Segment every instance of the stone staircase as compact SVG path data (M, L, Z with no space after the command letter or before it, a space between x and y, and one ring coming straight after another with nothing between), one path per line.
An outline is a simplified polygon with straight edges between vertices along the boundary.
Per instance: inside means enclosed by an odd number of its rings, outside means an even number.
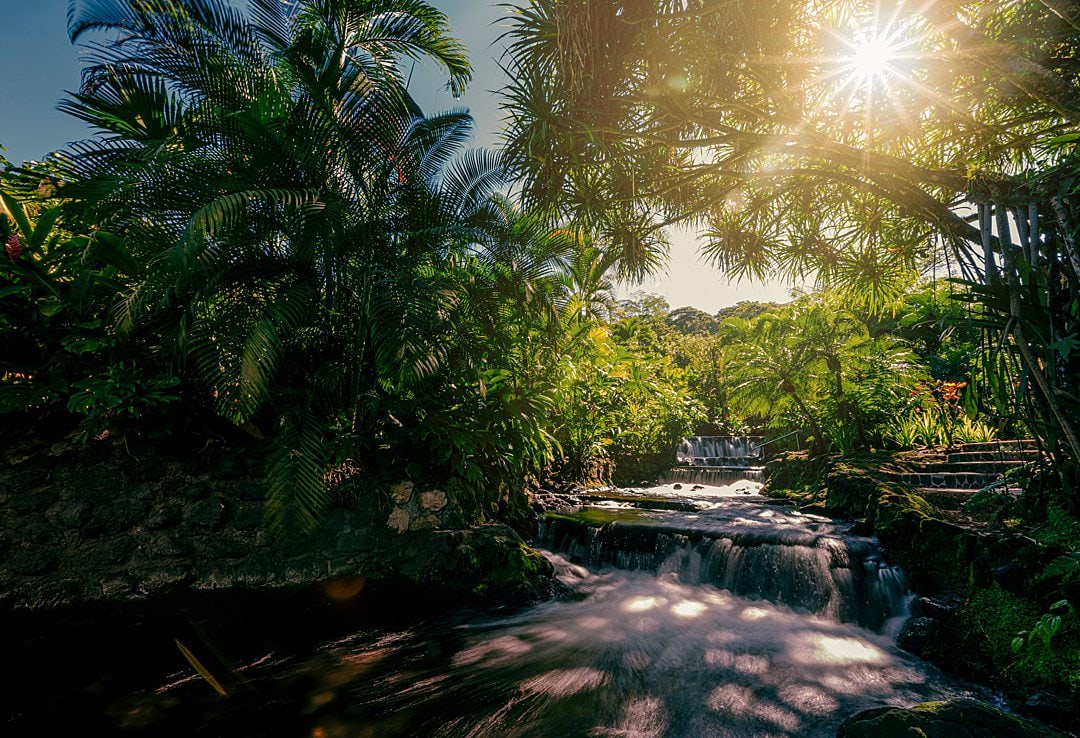
M981 489L1004 479L1005 473L1009 470L1037 460L1040 456L1035 440L1025 439L963 444L948 451L945 462L931 462L914 471L891 472L887 475L896 480L917 488L924 497L942 509L958 510L968 498Z

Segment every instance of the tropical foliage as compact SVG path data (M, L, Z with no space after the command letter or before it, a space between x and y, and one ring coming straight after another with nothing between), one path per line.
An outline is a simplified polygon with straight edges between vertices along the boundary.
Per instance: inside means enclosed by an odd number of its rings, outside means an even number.
M566 0L531 0L516 8L508 39L507 144L528 203L606 234L636 270L649 270L666 253L665 227L678 222L697 228L705 255L732 276L804 279L828 286L852 306L873 313L890 313L925 271L952 276L981 317L982 364L975 394L999 399L995 411L1022 419L1060 460L1080 458L1075 337L1079 310L1075 172L1079 96L1075 13L1057 3L986 0L954 3L784 2L697 0L685 3Z
M439 68L454 93L470 82L471 65L442 12L420 0L252 0L244 9L224 0L74 0L68 30L89 51L82 87L61 105L96 133L43 163L3 167L0 278L0 411L68 423L78 439L169 433L179 425L215 424L267 444L268 520L277 528L311 529L332 498L333 469L353 468L370 481L427 473L473 489L476 520L521 514L525 488L547 473L585 477L596 463L666 454L687 433L762 433L827 454L1034 433L1064 468L1078 453L1080 326L1075 78L1072 23L1044 3L979 1L907 8L891 16L869 2L530 0L514 11L507 34L506 152L467 149L474 122L464 110L425 115L407 89L414 60ZM733 276L785 278L815 286L787 304L741 303L712 314L641 293L618 302L619 289L664 263L668 225L696 227L707 258Z

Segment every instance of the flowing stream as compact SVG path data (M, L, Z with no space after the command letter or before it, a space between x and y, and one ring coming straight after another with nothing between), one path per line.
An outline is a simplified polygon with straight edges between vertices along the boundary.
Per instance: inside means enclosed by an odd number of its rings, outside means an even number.
M326 643L304 658L273 653L241 669L252 687L244 695L214 700L206 683L190 673L112 704L119 727L151 735L444 736L693 736L830 736L844 718L862 709L971 693L969 689L895 647L891 633L906 612L908 596L901 572L889 565L873 539L846 534L844 525L760 501L753 481L725 487L680 491L671 485L624 494L574 515L549 517L540 539L570 595L509 615L462 615L449 620L365 628Z

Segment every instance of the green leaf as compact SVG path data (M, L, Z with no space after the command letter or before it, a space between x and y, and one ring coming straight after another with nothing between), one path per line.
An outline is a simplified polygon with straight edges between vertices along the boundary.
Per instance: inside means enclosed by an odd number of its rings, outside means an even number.
M66 304L57 297L48 297L39 304L39 309L42 314L47 317L53 317L59 314L66 308Z
M8 287L0 288L0 299L13 295L22 293L30 290L30 286L26 284L16 284Z
M0 209L10 217L16 224L22 232L23 239L29 242L32 236L34 230L21 204L13 197L4 192L0 192Z
M1070 334L1050 344L1050 348L1061 354L1062 358L1067 360L1071 356L1073 352L1080 344L1080 338L1077 337L1077 334Z

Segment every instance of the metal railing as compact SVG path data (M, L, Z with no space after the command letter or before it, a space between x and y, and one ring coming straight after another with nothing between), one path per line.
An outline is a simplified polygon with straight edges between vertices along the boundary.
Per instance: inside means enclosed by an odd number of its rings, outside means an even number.
M752 444L751 449L754 451L760 451L766 446L800 433L802 431L796 430L775 438L766 441L755 447Z

